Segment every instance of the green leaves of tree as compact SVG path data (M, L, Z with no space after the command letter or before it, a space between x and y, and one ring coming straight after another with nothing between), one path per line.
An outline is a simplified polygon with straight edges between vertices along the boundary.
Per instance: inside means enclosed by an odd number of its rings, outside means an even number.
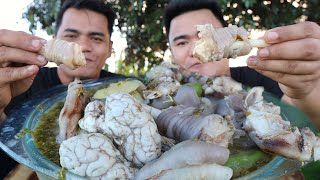
M23 13L23 18L27 19L30 22L29 29L32 32L37 29L38 26L49 34L53 34L54 32L54 22L57 15L60 7L63 0L56 0L58 1L52 0L34 0L27 8L26 12Z
M119 16L118 25L122 33L126 34L126 38L128 46L126 50L126 55L122 65L125 66L130 65L136 71L144 68L149 69L152 65L160 63L162 59L164 54L164 50L167 48L166 43L166 39L164 34L162 30L163 24L162 15L164 6L167 1L165 0L152 0L148 1L142 0L132 0L124 2L109 1Z

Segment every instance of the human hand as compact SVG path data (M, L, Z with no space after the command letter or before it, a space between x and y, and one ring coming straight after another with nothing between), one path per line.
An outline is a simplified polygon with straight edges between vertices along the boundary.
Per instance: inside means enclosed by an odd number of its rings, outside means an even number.
M288 96L292 98L299 99L304 97L310 93L318 83L320 75L320 28L317 24L310 22L301 23L272 29L266 32L263 38L270 46L258 50L257 56L250 57L247 62L249 67L253 68L262 74L280 83L280 86L283 92Z
M316 103L315 99L320 97L316 91L320 88L320 83L319 79L320 75L320 27L316 23L310 22L305 22L296 24L272 29L266 32L263 38L270 46L258 50L257 55L249 58L247 62L249 67L253 68L262 74L278 82L281 89L287 97L287 101L305 111L310 111L310 108L314 109L315 105L320 107L320 103Z
M0 29L0 95L0 115L2 114L5 108L10 102L13 97L18 95L26 91L31 85L34 77L37 73L40 66L44 66L47 62L44 57L37 53L40 49L44 43L43 40L35 36L22 32Z

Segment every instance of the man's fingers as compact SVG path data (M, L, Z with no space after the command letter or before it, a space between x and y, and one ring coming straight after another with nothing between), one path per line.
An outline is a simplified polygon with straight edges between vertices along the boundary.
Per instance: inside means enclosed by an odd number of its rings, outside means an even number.
M32 77L19 81L16 83L11 84L11 92L13 97L17 96L23 93L29 89L32 84L35 77L36 76L32 76Z
M12 62L26 64L32 64L40 66L44 66L47 62L45 58L43 56L32 52L26 51L19 49L13 48L6 46L0 46L0 64L2 67L6 67L6 65L2 65L3 64L11 63Z
M45 42L46 41L38 37L28 34L24 32L20 32L2 29L0 29L0 46L7 46L15 48L22 49L27 51L38 52L41 48Z
M39 72L39 67L35 65L27 65L29 66L17 67L12 67L0 68L0 76L2 77L0 80L0 84L5 84L25 79L32 77L37 74L38 70Z
M302 88L306 88L310 86L310 83L312 83L319 78L319 74L303 75L295 75L287 74L276 72L267 71L257 70L260 73L282 84L291 88L295 88L298 89Z
M311 38L307 38L305 39L301 39L293 41L288 41L281 43L272 45L262 49L259 49L257 53L260 58L267 59L279 59L306 60L315 60L319 59L320 55L320 39Z
M38 52L44 44L44 40L41 39L35 36L33 36L24 32L19 32L8 30L6 30L0 29L0 66L3 67L7 67L9 63L15 62L13 63L32 64L42 66L46 64L46 61L44 57L37 54L34 52Z
M268 71L282 73L294 75L305 75L317 73L320 74L320 62L318 61L301 61L295 60L297 61L287 60L262 60L258 57L254 56L252 56L248 58L247 62L248 66L257 70Z
M263 37L263 38L267 43L271 44L300 39L307 38L315 38L320 39L320 26L313 22L303 22L297 24L275 28L267 31Z

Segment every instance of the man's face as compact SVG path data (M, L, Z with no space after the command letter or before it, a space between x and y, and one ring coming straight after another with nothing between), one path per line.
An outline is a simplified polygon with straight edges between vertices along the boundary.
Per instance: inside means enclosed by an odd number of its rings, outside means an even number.
M206 9L200 9L202 10L191 11L180 15L174 18L171 22L169 36L169 41L172 57L173 62L181 66L185 70L191 72L199 73L203 75L210 76L224 75L224 72L229 68L228 64L228 60L223 60L214 62L206 63L200 63L192 54L197 40L199 40L198 33L196 29L195 25L212 24L216 28L222 28L223 26L210 10Z
M105 63L106 59L110 57L112 49L112 43L110 39L108 28L108 22L106 17L101 14L88 10L78 10L74 8L71 8L66 10L63 16L62 22L56 37L70 42L74 42L80 45L82 49L86 59L87 64L73 71L64 67L60 68L69 75L76 77L79 77L83 79L97 79L99 76L101 70Z

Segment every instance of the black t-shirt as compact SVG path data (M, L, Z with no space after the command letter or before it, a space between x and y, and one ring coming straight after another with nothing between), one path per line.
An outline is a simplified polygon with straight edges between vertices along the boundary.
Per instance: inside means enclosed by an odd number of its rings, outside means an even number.
M238 82L242 83L244 85L252 87L256 86L260 86L264 87L264 90L271 93L277 97L280 98L283 96L283 93L280 88L277 82L267 77L248 67L236 67L234 68L230 68L231 76L232 78Z
M48 68L44 67L45 68L41 68L35 78L33 83L29 89L24 93L18 96L13 98L8 106L6 107L5 112L6 114L10 114L10 111L17 106L24 102L29 98L30 98L35 95L47 90L58 85L62 85L57 72L57 68L56 67L52 68ZM124 78L125 76L101 70L100 77L101 78Z

